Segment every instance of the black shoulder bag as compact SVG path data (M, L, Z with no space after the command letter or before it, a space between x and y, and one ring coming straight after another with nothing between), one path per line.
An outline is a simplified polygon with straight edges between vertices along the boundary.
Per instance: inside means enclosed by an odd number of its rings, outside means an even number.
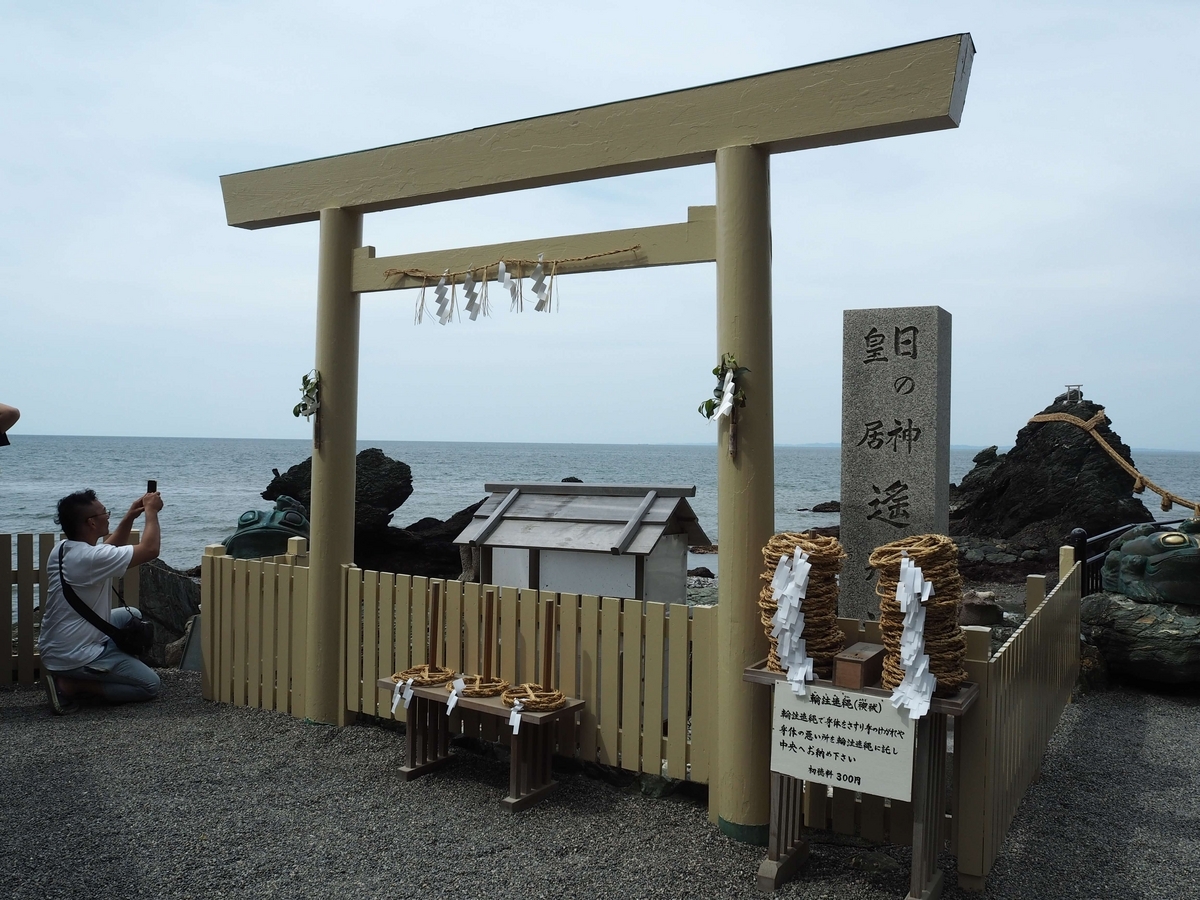
M119 629L102 618L83 601L65 579L63 568L63 560L67 549L64 543L60 552L59 561L60 582L65 597L74 610L90 624L113 640L118 649L127 654L134 656L140 656L148 651L153 646L153 626L148 622L131 614L127 623ZM121 597L122 605L128 608Z

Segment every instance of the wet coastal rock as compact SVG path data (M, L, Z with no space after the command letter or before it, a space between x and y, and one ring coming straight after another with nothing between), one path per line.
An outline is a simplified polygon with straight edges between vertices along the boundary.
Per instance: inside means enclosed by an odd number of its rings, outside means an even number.
M1085 430L1065 422L1026 424L1018 433L1012 450L1002 454L993 446L974 457L975 466L958 485L951 485L950 528L961 547L973 540L962 556L969 563L1011 564L1018 560L1033 562L1033 553L1056 553L1073 528L1082 528L1092 535L1127 524L1152 521L1153 517L1140 500L1132 496L1134 481ZM1042 413L1066 413L1087 422L1102 409L1094 402L1060 396ZM1107 424L1100 424L1095 431L1126 461L1133 465L1130 449Z
M1086 644L1098 651L1108 672L1166 684L1200 684L1200 609L1195 606L1138 602L1119 594L1103 592L1083 597L1080 612L1083 637Z
M414 493L411 468L403 462L389 457L376 447L358 452L356 461L354 563L361 569L455 580L465 571L459 548L452 542L469 522L482 500L456 513L445 521L427 516L402 528L391 525L397 509ZM273 479L262 493L264 499L273 500L285 494L297 499L310 511L311 457L281 474L275 469Z

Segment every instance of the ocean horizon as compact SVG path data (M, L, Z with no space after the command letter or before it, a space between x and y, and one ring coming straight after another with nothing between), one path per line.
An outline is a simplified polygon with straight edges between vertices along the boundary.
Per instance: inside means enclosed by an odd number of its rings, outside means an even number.
M37 435L16 433L10 446L0 450L0 533L58 533L53 518L56 500L76 489L94 488L117 520L153 478L164 496L162 559L182 570L197 565L206 545L219 542L233 532L238 517L246 510L272 508L261 496L277 467L281 472L307 458L312 451L309 439L235 438L186 438ZM484 497L486 482L560 481L570 475L592 483L696 485L696 496L688 500L712 542L718 541L716 514L716 444L618 444L359 440L358 450L374 447L411 466L414 493L395 513L391 524L402 527L429 516L443 520ZM838 444L779 444L775 456L775 528L782 531L837 524L838 513L812 513L812 506L840 498L840 448ZM1134 462L1147 477L1184 498L1200 498L1200 452L1133 450ZM959 483L982 446L951 445L950 481ZM1159 519L1179 518L1186 510L1161 511L1154 496L1146 494L1146 507Z

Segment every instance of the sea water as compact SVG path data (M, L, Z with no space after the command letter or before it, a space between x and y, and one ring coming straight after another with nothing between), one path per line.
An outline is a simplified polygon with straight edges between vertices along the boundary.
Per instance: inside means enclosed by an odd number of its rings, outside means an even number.
M206 439L43 436L15 434L10 447L0 449L0 533L58 533L53 518L56 499L78 489L93 488L117 521L153 478L164 498L162 559L174 567L187 569L198 564L204 547L230 535L241 512L273 506L259 496L278 468L281 472L302 461L312 452L306 440ZM413 494L394 514L392 524L402 527L427 516L443 519L485 497L484 483L559 481L570 475L592 483L696 486L696 497L688 499L708 537L717 543L716 447L712 445L611 445L360 441L359 448L375 447L412 467ZM837 513L812 513L813 505L840 498L840 449L834 446L777 446L775 457L775 527L779 531L837 524ZM1146 477L1186 498L1200 497L1200 454L1134 450L1134 460ZM951 448L950 477L956 484L969 471L978 448ZM1182 511L1160 512L1156 496L1145 494L1146 505L1160 519L1181 517Z

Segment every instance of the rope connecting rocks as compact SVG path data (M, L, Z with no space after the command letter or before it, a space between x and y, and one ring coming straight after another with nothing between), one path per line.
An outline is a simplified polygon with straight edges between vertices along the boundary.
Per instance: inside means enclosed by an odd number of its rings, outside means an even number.
M808 584L803 601L804 624L802 634L808 655L813 661L814 670L825 676L831 672L834 658L843 649L845 637L837 622L838 591L837 576L847 555L836 538L803 533L784 532L773 536L762 550L766 569L760 578L764 583L758 602L761 621L767 633L770 647L767 664L768 670L776 672L784 672L778 652L778 639L772 636L773 621L778 605L773 597L772 582L781 559L793 555L798 547L809 555L810 570Z
M1162 498L1161 509L1168 512L1174 504L1192 509L1195 515L1200 516L1200 503L1188 500L1162 488L1144 476L1132 465L1117 453L1097 430L1099 426L1107 424L1111 421L1107 416L1105 411L1102 407L1090 420L1085 420L1067 413L1044 413L1031 418L1028 424L1038 424L1056 422L1072 424L1088 433L1124 471L1134 479L1133 493L1141 494L1148 487Z
M893 691L904 678L905 671L900 661L900 648L905 616L896 598L901 562L905 552L922 571L925 580L934 586L934 594L925 604L924 642L930 670L937 680L936 696L953 695L968 678L964 664L967 648L965 635L959 625L962 602L962 582L957 568L958 551L953 541L944 535L914 535L883 545L870 554L869 563L878 573L875 591L880 600L880 628L885 649L883 687Z

